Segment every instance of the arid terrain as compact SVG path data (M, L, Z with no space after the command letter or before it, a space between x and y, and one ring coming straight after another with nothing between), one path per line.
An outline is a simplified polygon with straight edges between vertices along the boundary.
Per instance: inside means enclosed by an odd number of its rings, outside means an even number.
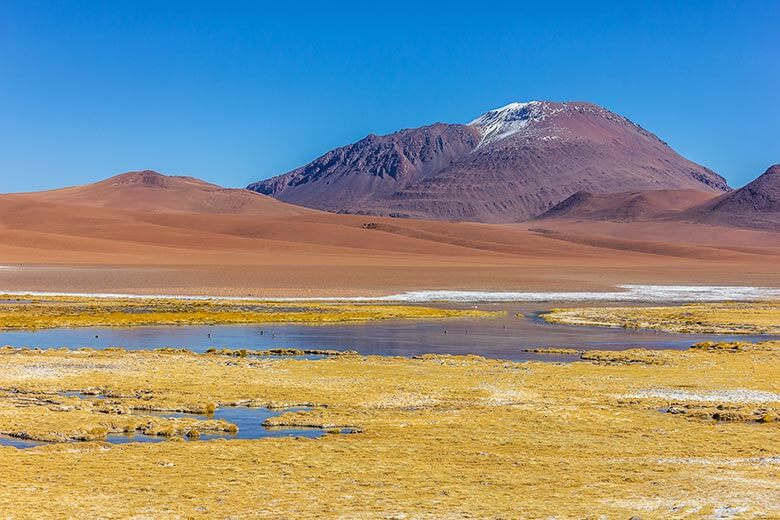
M775 232L684 222L619 222L555 219L514 224L489 224L416 220L334 214L292 206L246 190L226 189L190 178L168 177L152 172L134 172L94 184L48 192L0 195L0 289L7 291L44 291L255 296L336 296L381 295L412 290L440 289L569 291L574 290L610 290L621 283L777 286L780 239Z

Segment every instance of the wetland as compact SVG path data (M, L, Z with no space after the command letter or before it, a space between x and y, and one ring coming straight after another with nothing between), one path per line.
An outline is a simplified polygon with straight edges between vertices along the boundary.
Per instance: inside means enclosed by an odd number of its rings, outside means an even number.
M1 333L0 364L0 463L6 493L0 495L0 509L46 519L82 516L204 518L218 517L435 518L625 518L772 517L780 515L780 380L780 341L772 334L755 334L755 316L767 317L765 303L746 304L741 313L722 313L723 303L690 308L593 305L566 311L665 316L701 311L711 316L695 334L629 327L619 323L558 324L545 321L546 313L566 302L506 303L447 304L447 315L417 321L378 311L375 319L333 323L202 323L120 326L5 329Z

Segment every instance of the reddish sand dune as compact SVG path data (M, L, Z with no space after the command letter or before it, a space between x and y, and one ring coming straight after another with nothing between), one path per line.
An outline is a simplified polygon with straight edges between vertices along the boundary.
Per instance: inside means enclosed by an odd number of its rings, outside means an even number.
M224 189L192 179L157 176L143 173L82 187L39 193L0 196L0 264L11 268L0 269L0 290L12 290L297 296L379 294L428 289L500 290L607 290L621 283L780 285L776 267L780 258L779 234L695 224L546 221L524 224L479 224L338 215L290 206L261 195Z
M152 171L146 170L118 175L94 184L67 188L32 194L37 200L55 203L138 211L161 212L182 212L215 214L252 214L268 216L286 216L303 214L309 211L303 208L289 205L244 189L227 189L192 177L168 176Z

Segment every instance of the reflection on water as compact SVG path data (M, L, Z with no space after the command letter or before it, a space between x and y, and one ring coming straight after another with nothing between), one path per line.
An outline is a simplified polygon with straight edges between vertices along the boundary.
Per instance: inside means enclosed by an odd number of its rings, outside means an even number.
M106 396L99 394L87 394L82 392L74 391L66 391L64 392L59 392L58 395L65 397L77 397L81 399L92 400L105 400Z
M279 409L271 409L263 407L218 407L214 413L209 415L177 412L138 412L139 414L170 418L182 418L186 417L201 420L223 420L234 424L239 428L238 432L203 433L198 439L203 440L220 438L227 439L255 439L265 437L296 436L315 438L324 435L325 431L319 428L268 428L263 425L264 421L272 417L277 416L285 412L303 412L311 409L306 407L298 407Z
M286 347L313 349L355 350L363 354L410 356L428 353L477 354L489 357L517 360L538 359L560 361L571 360L572 356L547 356L521 352L525 348L551 347L616 350L639 346L653 349L670 348L683 349L698 341L713 340L726 341L767 339L771 337L756 335L728 335L682 334L614 328L586 327L547 324L535 317L535 313L548 309L542 304L484 304L468 306L486 310L504 310L507 316L493 319L391 320L362 323L317 325L305 324L275 324L208 326L54 329L35 331L0 331L0 345L24 346L45 348L62 347L76 348L81 347L103 348L117 346L133 349L150 349L164 347L185 348L200 352L210 348L253 349L258 350Z
M0 435L0 446L10 446L21 449L30 448L43 445L48 443L40 441L25 439L18 438L6 435Z
M264 407L219 407L212 415L175 412L138 411L133 413L145 416L154 416L168 418L190 418L200 420L223 420L238 426L238 432L216 432L202 433L198 438L188 439L185 435L179 438L189 441L200 441L218 439L257 439L269 437L296 437L317 438L325 435L326 431L320 428L300 427L291 428L285 427L274 427L268 428L263 425L264 421L270 418L286 412L299 412L311 410L306 407L297 407L272 410ZM138 432L108 434L105 441L114 444L161 442L171 439L170 437L154 435L148 435ZM18 438L6 435L0 435L0 446L11 446L22 449L43 445L49 443ZM106 397L76 392L62 392L60 395L85 399L102 399ZM353 433L352 429L341 429L339 433Z

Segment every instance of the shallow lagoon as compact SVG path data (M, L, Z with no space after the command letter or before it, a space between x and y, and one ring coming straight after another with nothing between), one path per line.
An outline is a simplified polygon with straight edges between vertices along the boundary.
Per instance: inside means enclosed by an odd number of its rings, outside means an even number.
M446 305L450 307L476 307L480 309L504 311L506 315L499 318L427 320L397 320L319 325L305 324L278 324L199 326L169 326L118 328L102 327L29 331L8 330L0 332L0 345L46 348L65 347L71 348L90 347L99 349L116 346L132 349L150 349L164 347L184 348L199 352L212 348L246 349L261 350L279 348L354 350L366 355L411 356L429 353L448 354L476 354L488 357L516 360L538 359L560 361L574 360L576 356L551 356L522 352L523 349L550 347L615 350L636 347L656 349L684 349L697 342L709 340L723 341L771 339L771 336L684 334L614 328L571 326L547 324L535 315L553 306L536 303L485 303L476 305ZM566 306L570 304L562 302L554 306Z

